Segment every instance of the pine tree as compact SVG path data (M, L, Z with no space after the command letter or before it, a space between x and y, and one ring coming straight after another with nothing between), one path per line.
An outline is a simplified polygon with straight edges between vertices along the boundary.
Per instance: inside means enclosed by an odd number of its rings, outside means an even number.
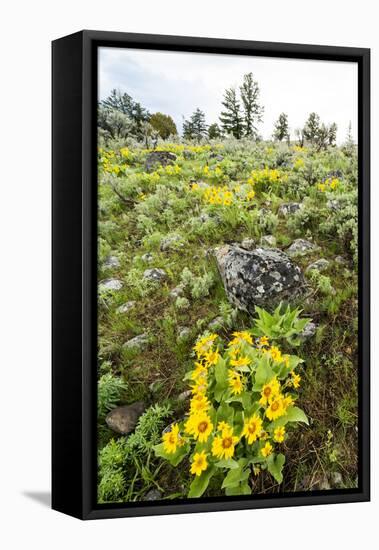
M139 139L142 137L142 124L148 121L150 114L140 103L134 101L130 95L126 93L121 94L120 90L113 89L108 97L101 102L101 106L109 110L115 110L127 116L131 121L133 126L131 133Z
M244 130L243 119L242 117L240 103L237 97L236 91L233 87L225 91L224 95L224 99L222 104L225 108L225 110L221 112L220 121L222 126L222 130L227 134L232 134L235 138L240 139L243 135Z
M336 144L337 134L337 130L338 128L336 123L334 122L329 126L328 133L328 145L331 146L335 146Z
M198 108L194 112L191 117L191 125L192 133L193 137L199 141L207 135L207 126L205 120L205 113Z
M221 131L217 123L214 123L210 125L208 129L208 138L211 139L217 139L221 137Z
M193 139L193 127L191 121L191 120L186 119L185 120L183 116L182 128L183 134L184 139L191 140Z
M315 143L320 129L320 118L318 114L313 111L309 116L307 120L303 129L304 137L306 140L313 144Z
M273 136L275 140L281 141L285 139L289 140L289 134L288 115L282 112L279 116L277 121L274 126L274 131Z
M259 103L259 98L260 92L258 82L254 80L252 72L244 75L243 83L240 89L241 98L243 106L244 120L244 135L256 139L258 132L257 124L263 121L263 108Z
M316 137L314 141L316 143L318 151L322 150L327 148L329 140L329 127L323 123L319 126Z

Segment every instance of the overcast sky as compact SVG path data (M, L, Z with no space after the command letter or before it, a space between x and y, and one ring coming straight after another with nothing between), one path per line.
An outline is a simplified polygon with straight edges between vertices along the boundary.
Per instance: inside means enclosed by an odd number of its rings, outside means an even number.
M275 58L138 50L119 48L99 48L99 99L104 99L114 87L128 93L152 113L159 111L172 116L180 133L182 128L182 117L188 118L197 107L205 112L207 125L218 121L224 89L234 86L239 86L245 73L252 72L259 85L261 93L261 103L264 107L264 120L260 127L260 132L265 139L271 137L275 120L282 111L288 114L292 138L294 129L303 125L310 112L316 111L325 123L337 122L338 128L337 138L340 143L345 140L348 125L351 120L354 140L357 136L357 111L358 105L357 64L344 62L299 60Z

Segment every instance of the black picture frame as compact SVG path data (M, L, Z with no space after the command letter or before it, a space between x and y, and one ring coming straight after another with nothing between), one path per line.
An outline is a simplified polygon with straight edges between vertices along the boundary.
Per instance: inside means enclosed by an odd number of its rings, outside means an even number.
M52 42L52 73L53 119L52 124L53 236L52 347L52 508L81 519L113 518L118 517L308 505L366 501L370 499L370 187L370 50L362 48L276 43L235 40L106 32L85 30ZM177 51L358 62L358 82L359 234L359 485L357 489L318 491L288 494L194 500L97 505L96 500L96 399L97 275L96 271L97 213L96 117L97 97L97 50L99 46Z

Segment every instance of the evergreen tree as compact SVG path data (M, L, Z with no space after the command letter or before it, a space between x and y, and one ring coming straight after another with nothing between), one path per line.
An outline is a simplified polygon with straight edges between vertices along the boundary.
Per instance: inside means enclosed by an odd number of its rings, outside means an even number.
M273 136L275 140L281 141L285 139L289 140L289 131L288 118L287 114L283 113L282 112L279 116L277 121L274 126L274 131Z
M191 125L193 137L199 141L207 135L207 126L205 122L205 113L198 108L194 112L191 117Z
M150 114L140 103L134 101L130 95L126 93L121 94L120 90L113 89L108 97L101 102L101 106L108 109L117 111L127 116L131 120L133 127L131 131L132 134L139 139L143 138L142 125L143 123L148 121Z
M237 97L236 91L233 87L225 91L222 103L225 109L221 114L219 118L222 126L222 130L227 134L232 134L235 138L240 139L243 135L244 131L243 118L241 112L240 102Z
M263 108L259 103L259 97L260 93L259 89L258 82L254 80L252 72L244 75L242 87L240 87L240 91L243 108L244 120L244 135L256 139L258 131L257 124L263 120Z
M320 118L318 114L313 111L309 116L307 120L303 129L304 138L308 141L313 144L316 142L317 138L320 128Z
M319 127L317 133L315 140L314 140L317 146L317 150L319 151L322 149L326 149L328 145L329 141L329 127L322 123Z
M183 120L182 127L183 135L184 139L191 140L193 139L193 128L191 120L186 119L185 120L183 116Z
M214 123L210 125L208 129L208 138L211 139L217 139L221 137L221 131L217 123Z
M328 133L328 145L331 146L335 146L336 144L337 134L337 130L338 128L336 123L334 122L329 126Z
M305 137L304 136L304 129L302 128L296 128L295 131L295 135L298 141L299 146L302 147L304 146Z

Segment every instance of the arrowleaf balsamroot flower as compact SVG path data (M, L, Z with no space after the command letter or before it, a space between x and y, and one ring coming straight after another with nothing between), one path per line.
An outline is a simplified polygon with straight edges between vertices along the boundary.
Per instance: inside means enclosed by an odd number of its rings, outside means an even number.
M275 376L269 383L268 383L263 386L261 393L261 399L259 400L259 404L263 406L265 405L277 395L280 393L280 383Z
M283 396L279 394L273 398L265 412L266 415L269 420L275 420L280 417L283 416L286 412L286 408L284 407L283 400Z
M230 426L226 424L223 428L221 435L217 435L214 439L212 443L212 455L220 459L228 459L233 457L235 450L235 446L239 440L239 438L233 435L233 430Z
M285 431L284 425L279 427L275 428L274 433L274 441L280 443L284 441Z
M188 434L192 435L195 439L202 443L206 442L213 429L213 425L209 416L204 413L199 413L201 414L192 415L189 417L185 425L185 430Z
M191 474L193 474L197 476L200 476L202 472L206 470L208 466L207 457L207 455L204 450L199 453L195 453L192 461L190 470Z
M259 438L262 430L262 424L263 426L262 419L256 414L251 417L245 420L244 428L242 434L246 439L249 445L250 445Z
M273 449L272 445L268 442L267 441L265 445L261 450L261 452L262 456L266 458L272 453Z
M179 431L179 427L177 423L176 423L171 426L171 430L163 435L163 443L164 449L168 454L172 454L176 452L177 448L181 446L184 442L182 437L180 435Z

